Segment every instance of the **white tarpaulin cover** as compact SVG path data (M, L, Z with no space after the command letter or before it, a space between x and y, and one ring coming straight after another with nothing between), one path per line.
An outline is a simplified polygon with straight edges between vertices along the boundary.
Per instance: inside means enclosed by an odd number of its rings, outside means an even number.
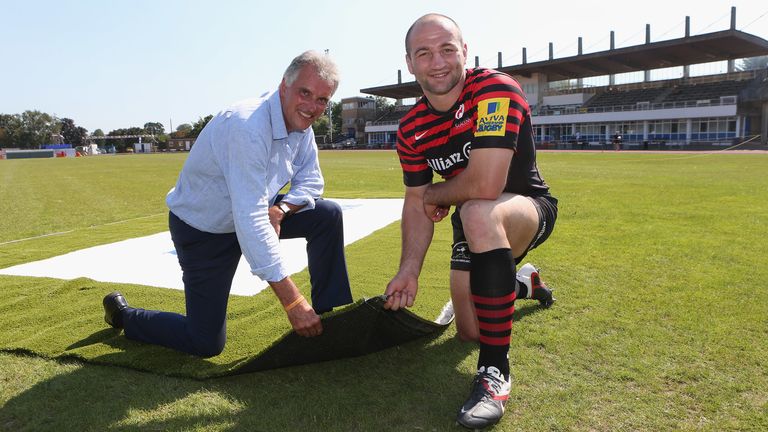
M0 274L23 276L49 277L63 279L86 277L97 281L139 284L166 288L183 289L182 276L169 231L144 237L131 239L76 251L52 258L1 269ZM403 199L331 199L341 205L343 211L345 244L350 244L400 219ZM231 294L251 296L268 287L267 283L252 275L246 260L242 257L232 284ZM299 272L307 266L306 243L304 239L281 240L281 248L290 273Z

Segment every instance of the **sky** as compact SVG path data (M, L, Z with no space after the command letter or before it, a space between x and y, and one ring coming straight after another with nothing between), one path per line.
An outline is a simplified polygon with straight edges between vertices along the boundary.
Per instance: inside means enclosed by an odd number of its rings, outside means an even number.
M359 89L397 83L397 71L401 69L403 82L414 80L404 61L404 35L413 21L425 13L436 12L451 16L461 27L468 50L468 65L473 67L475 55L484 67L497 67L497 52L502 52L503 66L521 64L523 47L527 47L527 62L547 60L550 41L554 44L554 58L577 55L577 37L582 37L584 54L608 49L613 29L617 48L645 43L645 24L651 24L651 42L683 37L685 17L690 15L692 35L729 29L731 6L737 7L736 28L768 40L768 4L763 0L646 0L638 2L584 0L576 1L527 1L387 0L383 1L299 0L276 2L251 1L113 0L0 0L0 114L15 114L32 109L70 119L90 132L142 126L148 122L160 122L167 131L217 112L235 102L276 89L288 64L298 54L309 49L329 52L341 69L341 83L333 99L363 95Z

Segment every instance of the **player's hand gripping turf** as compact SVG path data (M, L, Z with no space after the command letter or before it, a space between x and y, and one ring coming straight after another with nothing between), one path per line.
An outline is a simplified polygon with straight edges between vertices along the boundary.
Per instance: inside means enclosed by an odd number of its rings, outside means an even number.
M385 295L387 299L384 305L385 309L397 310L402 307L410 307L413 305L418 289L418 279L415 277L405 275L398 273L389 283L385 291Z
M315 312L313 308L304 300L301 304L287 312L288 318L294 330L300 335L306 337L312 337L320 335L323 329L320 318Z
M432 204L426 204L425 202L424 207L425 214L435 223L442 221L448 214L450 210L450 207L440 206Z

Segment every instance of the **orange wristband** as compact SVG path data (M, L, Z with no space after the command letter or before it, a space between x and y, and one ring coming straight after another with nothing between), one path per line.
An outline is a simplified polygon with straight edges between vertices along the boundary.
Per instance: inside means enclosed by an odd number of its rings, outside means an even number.
M285 311L288 312L297 306L304 301L305 301L305 298L300 294L293 302L286 306L284 306Z

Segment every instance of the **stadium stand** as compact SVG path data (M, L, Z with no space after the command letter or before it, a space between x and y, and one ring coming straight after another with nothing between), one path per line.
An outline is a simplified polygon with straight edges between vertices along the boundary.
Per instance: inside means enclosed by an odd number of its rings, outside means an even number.
M750 82L742 79L742 81L726 81L696 84L681 85L676 87L664 100L668 102L687 101L696 101L718 99L729 96L737 96Z
M399 122L400 118L401 118L407 113L407 109L393 109L392 111L388 112L376 119L373 123L384 124L388 122Z
M608 149L613 135L622 135L622 149L678 148L685 149L768 148L768 69L738 71L735 64L741 59L768 55L768 40L735 29L736 9L731 8L731 29L698 35L690 35L690 20L686 17L685 37L650 43L650 25L647 29L646 44L615 49L612 38L610 50L556 59L496 68L517 78L528 95L537 143L540 148L577 149ZM364 89L363 93L397 99L397 109L366 123L365 132L369 142L385 148L392 147L396 140L397 121L409 107L402 101L421 97L420 87L413 81ZM727 63L727 72L708 75L693 76L690 72L691 66L716 61ZM680 78L651 80L651 70L677 68ZM615 85L616 75L642 71L643 80ZM608 85L588 86L583 84L583 78L604 77Z
M660 102L656 99L665 93L667 89L663 88L655 88L653 89L621 90L609 90L595 96L582 106L583 108L609 106L633 105L640 102L653 103Z
M367 142L366 147L370 149L385 148L393 148L396 141L396 132L399 121L407 112L411 105L397 105L390 110L373 121L367 122L366 127Z

